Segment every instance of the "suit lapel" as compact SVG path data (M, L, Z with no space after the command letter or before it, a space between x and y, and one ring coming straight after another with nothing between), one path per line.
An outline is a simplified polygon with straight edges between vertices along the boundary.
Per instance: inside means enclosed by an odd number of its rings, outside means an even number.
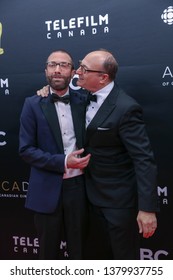
M76 139L77 146L79 149L83 147L84 143L85 127L85 108L84 104L77 104L72 102L71 105L71 109L73 122L74 128Z
M50 100L50 93L48 97L49 98L43 98L41 102L40 101L40 105L46 118L51 129L58 146L62 152L62 153L64 152L62 139L60 127L59 122L57 115L56 108L55 110L55 106Z
M101 126L105 119L109 118L108 117L111 113L116 107L116 103L117 97L119 91L114 89L116 88L114 87L105 100L99 109L89 125L88 125L86 133L86 141L88 140L97 129L100 125Z

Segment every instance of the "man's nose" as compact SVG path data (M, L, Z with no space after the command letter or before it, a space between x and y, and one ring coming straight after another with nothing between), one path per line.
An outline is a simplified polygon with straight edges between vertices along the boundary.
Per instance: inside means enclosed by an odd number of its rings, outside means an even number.
M55 67L55 71L60 71L61 69L60 65L58 63Z
M81 73L81 67L79 66L76 71L76 74Z

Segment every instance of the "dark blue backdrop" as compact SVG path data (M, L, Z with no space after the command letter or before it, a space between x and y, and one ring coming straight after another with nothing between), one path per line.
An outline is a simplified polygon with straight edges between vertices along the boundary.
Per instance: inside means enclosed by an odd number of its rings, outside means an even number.
M49 53L55 49L64 48L72 53L76 62L88 52L98 48L106 48L114 53L120 66L117 81L126 92L136 98L143 108L148 131L155 154L159 171L158 182L158 193L160 197L161 211L158 217L159 221L158 230L152 238L145 240L141 239L141 259L173 259L173 245L172 241L173 231L171 224L173 220L173 206L171 202L173 198L173 166L172 162L173 154L172 150L173 136L172 124L173 120L172 106L173 102L173 63L172 59L173 45L173 5L172 0L153 0L149 1L127 0L98 0L92 1L66 0L62 1L54 0L30 0L26 1L18 0L11 1L1 0L0 7L0 164L1 168L0 177L0 259L37 259L39 247L31 213L24 208L24 202L27 191L29 167L22 162L18 155L18 140L19 118L25 97L35 94L37 89L41 88L45 83L44 70L45 61ZM104 244L99 250L99 254L95 255L91 247L96 246L101 239L99 229L95 228L93 223L92 237L88 245L89 254L94 259L100 259L107 248ZM66 245L61 243L62 255Z

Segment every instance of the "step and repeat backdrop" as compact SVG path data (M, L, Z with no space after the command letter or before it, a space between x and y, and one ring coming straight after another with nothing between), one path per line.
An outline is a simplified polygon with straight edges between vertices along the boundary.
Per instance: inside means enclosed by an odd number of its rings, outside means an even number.
M142 105L148 133L151 141L158 167L158 184L157 188L160 201L161 210L158 216L158 229L153 237L145 240L141 239L140 259L145 260L161 259L168 260L173 259L173 174L173 25L173 0L153 0L149 1L143 0L96 0L92 1L70 0L59 1L55 0L30 0L26 1L18 0L11 1L7 0L0 0L0 7L0 259L38 259L39 245L33 221L33 213L24 208L24 204L28 187L29 167L19 158L18 151L19 118L25 97L34 95L46 82L44 73L45 61L50 52L62 48L72 53L77 67L78 60L83 58L86 53L99 48L105 48L113 52L119 64L119 71L117 77L117 82L128 94L132 96ZM93 226L88 246L88 259L102 259L107 249L101 239L101 232ZM62 238L61 246L62 258L67 258L66 243ZM70 84L73 89L80 90L75 84L76 76ZM97 247L97 254L92 248Z

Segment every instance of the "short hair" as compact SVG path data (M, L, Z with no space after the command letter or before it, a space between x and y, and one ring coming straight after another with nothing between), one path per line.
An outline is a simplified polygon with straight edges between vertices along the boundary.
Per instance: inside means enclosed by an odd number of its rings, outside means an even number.
M107 55L103 64L104 69L107 74L109 75L109 79L112 81L115 80L116 74L118 70L118 64L115 58L111 52L105 49L101 49L103 48L99 49L99 51L103 51L103 52L107 53Z
M60 50L56 50L51 53L50 54L49 56L54 53L55 53L59 52L64 53L68 55L70 57L72 66L72 70L75 68L74 63L74 61L72 55L67 51L63 49L58 49Z

